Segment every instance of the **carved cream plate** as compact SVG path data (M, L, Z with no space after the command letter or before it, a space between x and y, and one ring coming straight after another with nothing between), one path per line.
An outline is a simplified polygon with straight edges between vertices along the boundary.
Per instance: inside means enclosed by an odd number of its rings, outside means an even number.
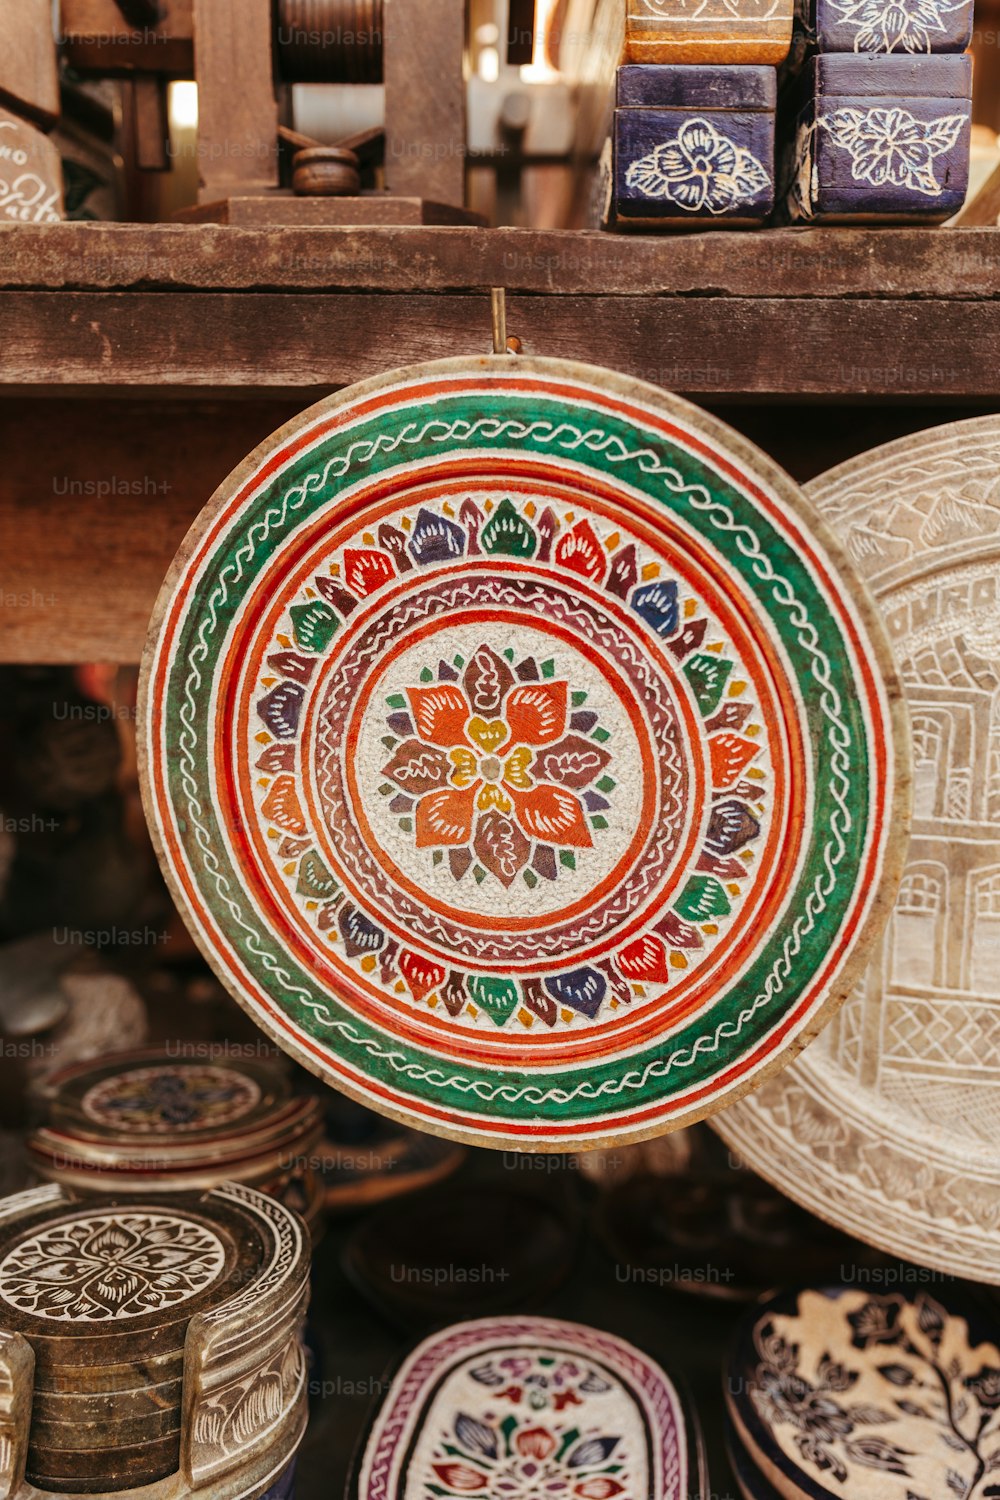
M942 427L873 451L822 476L807 487L811 498L841 539L881 604L903 679L912 721L915 786L913 835L897 905L867 973L833 1023L795 1065L714 1121L719 1133L754 1167L814 1212L883 1249L957 1275L1000 1284L1000 419L988 418Z

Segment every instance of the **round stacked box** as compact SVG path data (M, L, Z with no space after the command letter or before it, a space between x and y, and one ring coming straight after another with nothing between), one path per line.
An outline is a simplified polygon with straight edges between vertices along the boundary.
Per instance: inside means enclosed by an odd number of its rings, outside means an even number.
M122 1201L102 1197L77 1203L47 1201L0 1224L0 1328L23 1335L34 1351L35 1369L27 1478L42 1489L72 1493L95 1493L153 1483L178 1469L181 1439L184 1344L191 1318L223 1303L262 1270L266 1248L251 1216L237 1206L199 1196L173 1195Z
M112 1061L82 1064L62 1071L51 1082L49 1123L34 1134L28 1148L38 1175L82 1192L112 1191L123 1194L201 1190L225 1180L242 1182L275 1196L302 1215L313 1230L323 1194L314 1165L315 1148L322 1131L321 1105L315 1098L295 1097L283 1068L258 1059L181 1059L163 1051L144 1050L117 1054Z

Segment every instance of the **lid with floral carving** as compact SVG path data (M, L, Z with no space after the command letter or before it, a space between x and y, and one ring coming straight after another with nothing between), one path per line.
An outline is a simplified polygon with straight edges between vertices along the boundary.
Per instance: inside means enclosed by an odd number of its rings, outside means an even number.
M864 1285L778 1294L749 1313L738 1332L725 1385L735 1450L783 1496L813 1500L850 1496L852 1500L983 1500L996 1493L1000 1459L1000 1328L967 1311L964 1316L924 1289L892 1289L881 1276L878 1291Z
M497 1146L556 1150L657 1133L717 1109L795 1053L843 997L891 899L905 820L905 779L894 750L898 689L881 630L855 577L790 480L740 437L684 402L610 372L552 361L495 358L444 361L397 372L328 399L273 436L221 487L182 545L155 611L144 671L142 751L147 813L175 899L218 973L271 1037L330 1082L379 1110L427 1129Z

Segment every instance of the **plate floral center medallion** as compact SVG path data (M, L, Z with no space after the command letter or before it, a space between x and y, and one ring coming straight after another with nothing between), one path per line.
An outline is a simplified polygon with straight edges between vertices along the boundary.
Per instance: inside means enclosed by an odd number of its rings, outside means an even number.
M301 696L290 676L275 686L269 670L247 715L246 776L275 766L273 747L259 751L260 725L284 730L288 703L300 700L284 774L256 777L253 816L302 838L278 841L273 869L301 931L320 953L346 958L360 984L377 972L380 1004L424 1022L507 1042L540 1024L553 1035L612 1025L643 1007L677 1007L741 925L744 905L754 905L756 860L774 819L769 686L737 626L706 606L697 584L615 521L534 491L517 492L466 491L464 524L453 520L454 502L430 494L383 522L371 546L358 533L316 559L275 620L265 665L305 671L303 624L317 595L331 608L345 577L363 578L368 591L333 633ZM419 563L425 539L447 535L453 566L424 575ZM498 536L524 556L469 550ZM395 556L384 543L391 532L407 540Z

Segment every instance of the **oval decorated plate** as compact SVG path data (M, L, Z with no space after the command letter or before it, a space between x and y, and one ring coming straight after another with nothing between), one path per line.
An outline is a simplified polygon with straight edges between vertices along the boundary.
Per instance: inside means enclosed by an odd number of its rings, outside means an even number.
M560 362L504 357L448 360L395 372L327 399L272 436L219 490L188 535L159 597L145 660L141 708L144 791L152 832L178 905L219 976L274 1040L338 1088L412 1125L489 1145L552 1150L640 1138L692 1121L737 1097L803 1046L847 992L893 898L905 831L907 774L899 759L901 699L882 632L860 584L791 481L755 448L687 403L607 371Z

